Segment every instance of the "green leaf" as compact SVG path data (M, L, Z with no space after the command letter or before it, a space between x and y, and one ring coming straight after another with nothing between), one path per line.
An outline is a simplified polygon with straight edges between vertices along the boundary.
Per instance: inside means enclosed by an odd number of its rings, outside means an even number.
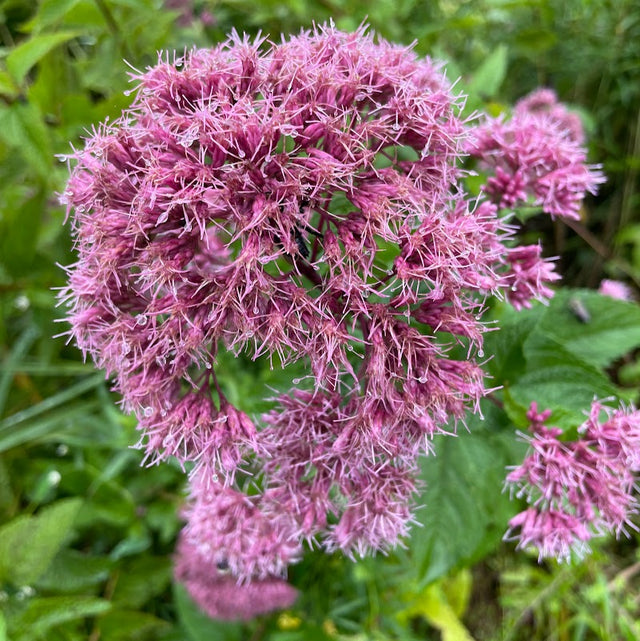
M133 557L127 562L122 565L122 570L113 595L113 602L127 608L140 608L153 597L164 591L171 581L172 564L169 558L153 556Z
M90 493L88 489L99 475L99 471L93 466L86 464L80 469L73 461L62 461L56 466L61 475L60 490L77 495L86 495L87 499L77 521L78 528L93 528L105 524L116 527L126 528L136 521L135 504L130 492L126 488L113 481L106 482L99 485L94 493Z
M23 184L15 184L3 187L3 192L0 196L0 260L4 265L9 273L18 278L31 270L37 250L37 243L46 201L46 190L33 186L28 187ZM34 161L38 171L45 171L40 163L41 156L34 156ZM23 156L28 153L26 144L22 149ZM0 139L5 134L0 133Z
M589 290L560 290L555 296L539 322L538 329L552 337L567 350L586 362L603 369L640 345L640 306L634 303L615 299ZM574 310L578 304L586 312L588 317L581 320Z
M427 484L418 502L424 506L417 511L416 518L424 527L416 527L412 533L410 562L417 572L417 582L423 585L435 580L460 563L467 562L486 553L500 542L509 518L517 511L506 495L501 493L507 466L517 461L516 448L521 449L515 439L509 422L505 414L494 406L483 402L484 422L477 416L471 416L467 421L471 433L461 432L457 437L443 436L434 438L436 455L422 458L422 478Z
M23 332L13 346L10 355L0 370L0 415L3 415L8 392L12 382L14 369L29 350L39 335L39 331L36 327L30 326Z
M53 627L67 622L94 616L108 611L111 607L110 602L104 599L75 595L73 596L61 596L41 598L35 598L30 600L26 608L16 617L9 621L9 629L17 635L11 637L17 641L34 641L42 637Z
M33 171L39 177L46 183L50 180L53 161L53 154L49 132L37 107L33 104L16 102L10 105L0 113L0 140L17 150ZM13 191L20 193L20 186L24 195L24 185L15 185ZM37 234L30 230L35 242ZM26 191L26 197L31 195Z
M161 639L162 635L170 626L168 622L145 612L118 609L114 608L104 616L100 617L98 625L100 632L100 641L140 641L144 639Z
M60 550L42 576L40 576L36 584L37 589L56 592L72 593L85 590L106 580L114 563L107 557L92 556L70 549Z
M248 637L245 626L239 623L225 622L212 619L201 611L188 594L185 588L181 584L174 582L173 586L174 600L180 624L188 636L188 641L213 641L243 641Z
M427 620L431 625L440 631L442 641L474 641L469 632L460 620L460 616L455 611L448 599L447 595L440 584L436 583L428 586L415 596L410 607L398 614L401 620L408 621L410 617L421 616Z
M4 96L10 99L13 99L17 97L19 93L19 89L16 85L13 79L6 71L0 70L0 95Z
M72 399L76 398L91 389L95 388L104 381L104 377L101 373L84 379L64 390L27 409L12 415L0 422L0 435L15 428L16 426L44 413L65 403Z
M19 516L0 528L0 580L9 581L16 585L29 584L38 579L47 569L69 533L82 504L82 499L75 498L62 500L42 510L35 516Z
M78 427L83 427L88 430L95 426L96 417L92 414L99 408L99 403L94 400L75 404L68 406L53 411L49 411L43 416L19 423L18 427L4 429L0 429L0 453L21 445L27 444L32 445L45 439L58 438L60 434L65 434L73 428ZM93 442L99 442L94 436ZM89 427L85 424L89 422Z
M41 0L39 4L38 10L34 17L21 27L26 31L39 31L51 26L66 16L81 0Z
M496 48L474 73L472 78L468 85L470 91L474 96L479 95L484 99L488 99L494 97L502 84L506 75L508 58L508 53L506 45L501 44Z
M8 71L18 84L22 84L29 70L35 65L48 53L56 47L80 35L75 31L64 31L56 33L37 35L32 37L19 45L7 56L6 63Z
M492 357L487 364L487 369L497 382L502 384L514 381L526 371L526 365L524 354L524 343L535 327L538 320L537 310L517 313L514 309L505 316L499 315L496 329L485 334L484 345L484 352Z
M508 388L510 399L519 406L521 412L527 409L532 401L536 401L540 409L551 409L553 424L563 428L575 427L583 422L585 414L595 396L602 398L617 396L619 391L599 369L581 359L566 349L560 342L536 329L525 342L524 353L527 364L527 372ZM509 412L515 421L518 417Z
M0 641L7 641L7 630L6 621L2 611L0 611Z

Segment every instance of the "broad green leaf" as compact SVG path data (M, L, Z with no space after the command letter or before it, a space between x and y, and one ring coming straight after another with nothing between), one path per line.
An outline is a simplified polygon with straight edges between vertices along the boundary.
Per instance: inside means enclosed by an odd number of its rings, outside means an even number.
M640 345L640 306L634 303L615 299L589 290L560 290L556 295L541 318L538 326L539 330L553 337L566 349L584 361L597 367L604 368ZM588 315L580 320L580 313Z
M423 527L414 527L411 537L411 563L417 572L417 583L424 585L438 578L460 563L467 562L487 552L500 542L509 519L517 510L506 495L501 493L507 466L517 461L516 450L520 449L506 415L494 406L483 402L484 422L477 416L471 416L468 421L470 434L461 428L457 437L443 436L434 438L436 455L423 458L421 478L426 482L426 488L418 500L422 507L416 512L416 518Z
M163 633L171 627L167 621L145 612L136 611L114 608L99 619L98 626L100 633L100 641L136 641L144 639L159 639L164 638Z
M186 590L181 584L174 582L173 587L174 600L180 624L188 637L185 641L239 641L244 641L248 638L246 627L239 623L225 622L212 619L200 610L190 597Z
M119 541L112 551L110 557L115 560L130 557L136 558L136 556L148 550L152 544L151 536L146 527L139 522L133 524L126 537ZM145 593L140 591L137 596L142 597ZM134 577L129 577L133 581Z
M146 602L154 596L164 591L171 581L172 564L168 557L151 556L145 555L132 558L123 564L121 572L113 594L113 602L125 608L142 608Z
M524 343L536 325L538 319L535 313L523 312L516 317L510 315L507 319L499 318L497 328L485 334L483 349L487 357L491 357L487 364L486 368L494 378L495 382L503 384L515 381L521 375L526 371L526 364L524 354Z
M8 71L18 84L22 84L28 72L42 58L54 48L78 36L78 32L74 31L63 31L55 33L36 35L19 45L7 56L6 63Z
M474 95L478 95L485 99L494 97L502 84L506 75L508 58L508 53L506 45L501 44L492 52L474 73L472 78L468 85L470 92Z
M5 580L17 585L30 584L39 578L47 569L68 535L82 504L82 499L72 498L59 501L43 509L35 516L19 516L0 528L0 580Z
M594 397L605 398L618 395L619 391L599 369L579 358L552 337L536 329L525 342L524 353L527 364L527 372L508 388L510 399L519 406L521 410L526 410L532 401L536 401L540 409L551 409L553 424L563 428L574 427L582 423ZM517 421L517 416L511 415Z
M30 600L26 608L16 617L8 622L10 631L14 634L11 638L17 641L35 641L43 638L51 628L67 622L94 616L104 613L111 609L111 603L104 599L75 595L73 596L61 596L41 598L35 598Z
M60 550L42 576L40 576L36 584L37 589L51 591L69 593L83 591L104 581L108 578L110 570L114 564L108 557L91 556L71 549Z

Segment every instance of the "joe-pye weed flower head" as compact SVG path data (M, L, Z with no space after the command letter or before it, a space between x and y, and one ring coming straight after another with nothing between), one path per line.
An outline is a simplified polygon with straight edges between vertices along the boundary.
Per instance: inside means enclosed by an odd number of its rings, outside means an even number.
M552 295L547 285L557 277L537 246L516 247L500 210L512 202L469 197L464 188L461 158L484 138L460 115L463 103L436 62L418 58L410 49L375 39L365 28L346 34L328 24L275 43L236 34L212 49L160 57L157 65L132 76L137 88L132 105L116 122L101 125L71 156L71 177L61 199L70 212L79 260L68 269L69 284L62 293L75 342L113 377L125 410L137 414L143 447L152 462L171 456L194 464L184 541L213 563L224 562L242 580L274 577L299 556L303 539L351 554L390 548L408 531L417 455L429 452L432 435L452 429L486 392L482 368L483 302L487 294L503 295L519 308ZM268 360L274 368L304 360L309 372L258 422L229 402L216 378L217 357L222 350ZM553 215L574 216L577 191L546 208ZM510 137L504 134L481 157L495 159ZM451 346L463 345L465 357L452 358ZM559 153L553 167L562 172L566 158Z
M634 492L636 485L635 475L640 471L640 412L631 408L614 409L594 401L586 421L578 428L578 438L574 440L563 439L562 429L543 425L551 416L549 409L539 414L536 403L532 403L528 413L531 435L523 436L531 446L523 462L509 473L505 483L520 497L525 496L530 506L511 520L506 538L516 538L521 549L531 546L538 550L540 558L551 556L566 561L574 553L581 557L588 549L588 541L607 532L621 533L637 527L630 520L639 508Z

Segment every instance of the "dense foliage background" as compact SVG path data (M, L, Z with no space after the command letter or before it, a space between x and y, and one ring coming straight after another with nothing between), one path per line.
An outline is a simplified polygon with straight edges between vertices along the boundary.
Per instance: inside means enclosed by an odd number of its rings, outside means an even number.
M0 639L25 640L229 639L237 640L406 639L640 639L638 536L604 543L591 556L575 566L543 564L500 541L507 522L519 509L501 492L505 467L521 460L524 447L514 439L531 399L554 410L554 423L575 427L595 394L638 402L640 310L636 305L604 298L591 291L605 276L640 285L640 228L638 184L640 154L640 9L633 0L477 0L473 1L365 0L193 0L3 0L0 4L0 564ZM407 550L358 562L311 552L289 577L302 594L293 609L243 626L210 621L171 580L171 553L180 524L177 514L183 496L184 472L171 464L141 469L133 418L121 414L106 382L62 337L54 290L64 282L63 266L74 259L57 194L67 178L67 168L55 160L97 122L116 117L128 103L127 63L139 69L156 62L156 51L217 43L232 28L278 36L333 17L340 28L353 29L365 19L384 37L408 44L416 39L416 51L449 61L448 72L469 93L469 105L497 114L536 86L551 86L581 114L589 132L592 160L602 163L609 180L597 198L588 203L578 224L527 221L527 235L542 237L549 252L559 256L564 288L550 305L517 314L497 305L491 312L504 329L490 335L484 351L498 354L488 369L504 387L504 410L487 404L484 420L469 419L470 434L436 443L437 457L424 466L425 491L418 516L424 527L415 529ZM264 409L252 389L279 385L279 374L242 361L228 361L224 383L231 401L254 413ZM585 324L572 311L576 299L589 309L589 321Z

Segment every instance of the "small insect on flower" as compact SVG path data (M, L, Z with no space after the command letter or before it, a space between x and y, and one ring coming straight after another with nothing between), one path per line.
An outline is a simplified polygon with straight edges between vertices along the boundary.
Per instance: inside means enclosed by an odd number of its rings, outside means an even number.
M294 236L298 250L299 254L305 259L306 259L310 256L310 252L305 240L303 236L298 227L294 228Z
M226 574L230 572L230 568L227 559L222 558L224 559L222 559L216 563L216 568L219 574Z
M585 305L580 299L574 297L569 300L568 305L569 310L580 322L584 324L588 324L591 320L591 315L589 311Z

